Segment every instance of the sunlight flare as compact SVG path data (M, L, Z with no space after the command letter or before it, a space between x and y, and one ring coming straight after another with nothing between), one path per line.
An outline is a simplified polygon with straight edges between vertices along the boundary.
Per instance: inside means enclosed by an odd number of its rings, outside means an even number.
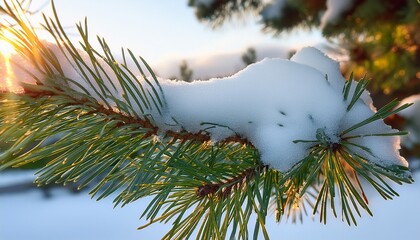
M2 63L0 63L0 90L5 90L9 91L14 92L18 91L18 87L15 82L15 75L13 69L11 65L11 57L15 52L15 51L12 45L8 42L6 40L0 39L0 54L2 58Z
M5 58L10 58L13 53L15 53L15 51L12 45L8 42L6 40L0 39L0 52L4 59Z

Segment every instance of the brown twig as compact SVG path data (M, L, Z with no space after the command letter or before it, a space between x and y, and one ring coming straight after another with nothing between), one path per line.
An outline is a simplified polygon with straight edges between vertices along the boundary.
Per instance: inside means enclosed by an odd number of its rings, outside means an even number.
M71 101L68 105L77 105L84 106L88 103L92 104L92 103L96 104L93 107L95 110L87 112L90 114L96 113L101 114L108 116L111 116L111 119L116 119L121 121L115 127L119 127L130 124L137 124L145 128L150 130L146 135L153 135L157 133L158 129L156 126L154 126L148 118L138 118L124 114L125 113L118 112L113 109L106 108L106 107L96 102L93 102L87 98L76 98L71 96L67 94L63 91L59 89L56 89L66 95ZM33 98L50 97L59 95L53 91L35 91L32 89L24 88L24 92L23 95L29 96Z
M268 169L268 165L259 165L259 166L247 169L238 175L228 180L220 182L214 183L209 183L198 187L196 191L196 195L201 198L206 197L216 196L217 199L224 199L228 197L233 190L242 189L255 175L265 171Z
M18 94L28 96L34 98L51 97L59 95L59 93L64 93L72 101L67 105L75 105L86 106L87 102L90 105L94 104L94 110L88 112L88 114L98 113L106 116L110 116L112 120L113 119L120 120L114 127L121 127L130 124L135 124L139 125L144 128L149 130L145 135L145 137L156 136L159 130L148 118L137 118L114 110L106 107L97 102L93 102L89 99L85 97L79 98L66 94L64 90L58 89L51 90L51 91L43 89L42 91L37 91L32 88L24 88L24 92ZM167 136L173 138L173 141L179 140L184 141L188 141L207 142L211 140L210 135L203 131L196 133L192 133L184 130L177 132L169 130L164 134ZM238 143L246 145L253 147L252 143L247 139L237 135L226 138L218 143L221 143L219 144ZM3 94L7 92L1 92Z
M121 121L114 127L119 127L124 126L130 124L135 124L139 125L144 128L149 130L145 135L145 137L149 137L157 135L159 129L147 118L138 118L125 114L121 112L118 112L113 109L107 108L104 106L87 98L77 98L68 94L64 91L60 89L56 89L49 91L45 90L39 91L35 91L34 89L24 88L24 92L19 95L25 95L34 98L48 97L57 96L59 92L65 94L71 101L68 105L77 105L86 106L88 102L90 105L94 104L93 108L96 109L88 113L97 113L102 114L107 116L111 116L111 119L115 119ZM209 134L203 131L196 133L192 133L185 130L178 132L170 130L165 133L166 136L171 137L175 140L188 141L188 140L192 141L205 142L212 140ZM237 135L226 138L218 143L221 144L236 143L245 144L243 145L254 146L248 140Z

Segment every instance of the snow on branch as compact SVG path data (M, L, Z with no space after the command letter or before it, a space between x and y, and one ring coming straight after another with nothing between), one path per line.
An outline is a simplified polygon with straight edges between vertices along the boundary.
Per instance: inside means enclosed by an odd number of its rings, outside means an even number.
M204 81L197 80L191 83L161 79L156 83L140 77L130 86L115 83L122 82L114 72L108 60L102 61L102 66L90 65L74 68L82 62L90 62L89 56L80 54L81 59L68 60L56 45L47 44L46 47L52 51L58 59L64 76L72 80L68 85L72 89L92 96L104 105L113 108L126 105L126 113L135 116L151 116L161 133L186 131L193 134L204 133L209 136L212 141L217 142L236 136L246 139L259 150L262 162L285 173L308 155L321 129L328 144L339 144L347 138L353 151L368 160L384 166L396 165L407 166L407 162L399 154L399 136L380 137L375 135L396 132L379 119L353 131L343 134L344 130L374 115L376 110L372 107L370 99L366 90L361 91L361 99L355 99L351 108L347 109L352 99L344 99L343 92L345 81L340 72L339 64L315 48L305 48L295 54L290 60L276 59L265 59L248 67L232 76ZM138 88L150 94L161 87L162 91L149 101L149 105L136 101ZM98 67L104 70L93 77L99 81L90 82L83 77ZM161 109L153 106L160 106L157 99L164 99L165 103ZM354 95L354 86L347 95ZM366 151L356 146L363 146L371 150ZM105 97L101 95L101 90L107 92ZM15 79L27 79L17 75Z

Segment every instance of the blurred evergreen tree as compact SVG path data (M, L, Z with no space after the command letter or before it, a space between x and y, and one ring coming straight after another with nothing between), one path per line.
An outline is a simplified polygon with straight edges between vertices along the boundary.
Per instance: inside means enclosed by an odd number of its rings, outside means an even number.
M189 5L196 8L196 15L199 20L207 22L216 27L229 19L251 13L260 16L264 31L269 33L278 34L300 28L309 29L320 28L325 37L349 56L349 62L342 70L354 72L356 78L362 77L366 73L370 76L374 76L371 86L372 90L378 93L391 94L400 98L420 92L420 31L419 27L420 19L420 3L416 0L351 0L343 1L321 0L273 0L269 1L263 0L190 0Z
M184 59L181 64L179 70L180 68L180 76L182 80L188 82L192 82L193 80L192 78L193 74L193 70L190 69L187 62Z
M241 58L243 62L246 66L256 62L257 60L256 52L255 48L251 47L245 51L241 57Z

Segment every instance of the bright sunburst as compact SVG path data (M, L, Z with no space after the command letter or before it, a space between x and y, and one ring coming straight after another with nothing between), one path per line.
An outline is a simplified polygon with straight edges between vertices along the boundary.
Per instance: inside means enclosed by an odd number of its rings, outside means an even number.
M9 58L15 51L12 45L8 42L4 40L0 39L0 53L4 56L2 57Z
M0 78L1 76L0 83L0 90L2 89L6 89L10 91L16 92L18 89L14 81L15 76L11 65L11 57L15 52L15 51L12 45L8 42L6 40L0 39Z

